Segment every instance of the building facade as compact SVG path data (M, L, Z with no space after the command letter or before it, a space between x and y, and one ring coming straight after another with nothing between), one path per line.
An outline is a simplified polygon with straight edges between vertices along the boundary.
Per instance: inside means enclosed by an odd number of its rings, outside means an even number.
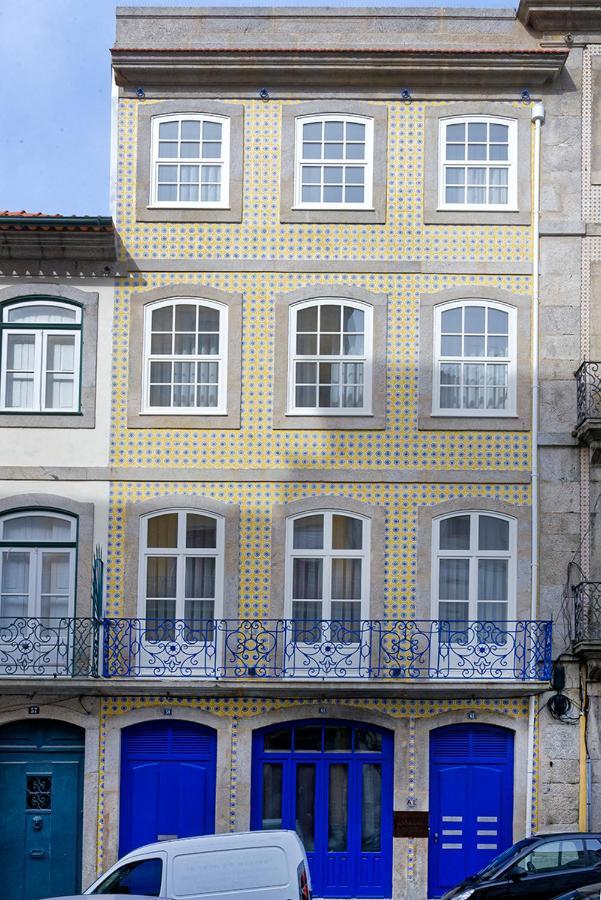
M324 10L120 8L113 59L113 186L117 257L100 270L44 237L15 264L22 223L8 220L2 351L3 545L0 767L21 766L25 814L14 778L4 804L19 815L13 853L26 867L12 876L21 900L59 892L49 850L66 844L57 822L71 821L70 891L130 849L158 838L249 828L296 827L307 848L316 897L433 898L531 831L598 827L596 676L596 387L597 329L594 305L599 251L597 80L601 25L591 8L526 2L518 10ZM66 397L75 372L49 367L54 331L72 348L81 329L81 431L49 409L6 410L9 385L32 398L54 377ZM11 310L53 296L84 311L72 322L11 319ZM72 786L63 785L52 760L71 763ZM96 358L87 313L97 303ZM59 802L78 795L67 814Z

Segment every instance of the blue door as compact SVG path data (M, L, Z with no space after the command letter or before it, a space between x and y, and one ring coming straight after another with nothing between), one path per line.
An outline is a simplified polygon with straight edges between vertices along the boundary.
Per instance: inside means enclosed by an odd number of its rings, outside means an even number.
M513 842L513 732L496 726L461 724L441 728L432 732L430 739L430 792L429 883L429 897L438 897L469 875L479 870Z
M392 833L393 737L391 733L371 726L335 721L305 721L289 725L278 725L256 732L253 739L253 763L251 809L251 825L252 829L273 828L296 829L303 842L307 853L315 897L390 898L392 891Z
M84 731L76 726L48 720L31 721L27 720L0 727L0 842L2 865L2 884L1 895L16 900L39 900L44 897L76 893L80 889L84 743Z
M216 752L216 732L212 729L189 722L171 721L156 721L131 726L124 729L122 738L121 785L120 802L121 806L119 852L122 855L144 844L160 840L214 833L215 807Z

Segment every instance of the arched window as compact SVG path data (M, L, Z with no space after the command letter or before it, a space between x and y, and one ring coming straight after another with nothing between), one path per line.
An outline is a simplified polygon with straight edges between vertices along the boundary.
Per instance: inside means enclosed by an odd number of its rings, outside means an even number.
M324 298L292 305L290 309L289 388L288 412L305 415L329 413L344 414L372 413L372 345L373 309L370 305L344 299Z
M219 516L200 511L170 510L144 516L141 521L140 616L158 625L165 620L182 620L191 628L197 628L219 616L222 611L223 575L224 520Z
M2 332L2 357L0 384L1 409L6 412L70 413L80 411L80 369L82 320L81 307L47 298L39 298L30 301L10 303L3 306L0 325Z
M364 209L373 207L373 119L366 117L332 114L296 118L296 138L295 207L300 208L343 209Z
M228 309L224 305L213 301L184 298L157 302L145 307L144 335L145 347L144 392L144 413L157 413L198 412L205 414L224 414L226 410L227 326Z
M151 205L161 207L200 208L223 208L229 205L229 147L230 119L220 116L187 114L179 116L157 116L152 119L152 144L153 148Z
M465 511L433 520L433 594L434 614L436 618L458 624L454 628L458 631L470 621L504 623L514 614L516 589L516 519L492 513Z
M369 519L341 511L317 511L289 518L287 524L286 616L309 627L315 622L332 620L345 623L347 628L356 626L369 613L370 523Z
M491 416L516 415L516 309L505 304L484 300L460 300L438 306L435 311L435 356L433 402L433 413L449 415Z
M517 208L517 120L508 118L485 116L443 118L440 123L440 146L439 209L509 210Z
M0 518L0 618L30 617L52 619L73 615L75 598L75 566L77 539L77 520L72 516L48 510L10 512Z

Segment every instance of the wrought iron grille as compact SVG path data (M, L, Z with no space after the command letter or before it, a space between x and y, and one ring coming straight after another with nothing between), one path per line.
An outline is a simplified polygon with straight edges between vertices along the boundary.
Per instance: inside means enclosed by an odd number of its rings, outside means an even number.
M575 642L588 641L601 641L601 582L582 582L573 587L575 620Z
M212 620L201 623L172 620L106 619L104 625L102 676L109 678L148 677L182 677L216 679L281 679L290 678L334 680L343 678L399 680L428 679L549 680L551 668L551 623L534 621L495 622L491 621L456 622L429 620L368 620L359 622L274 620Z
M2 617L0 621L0 676L95 676L97 672L97 655L99 624L97 620L89 618L36 618L26 617L10 618Z
M584 421L592 419L601 419L601 362L584 361L576 372L577 398L577 426L581 425Z

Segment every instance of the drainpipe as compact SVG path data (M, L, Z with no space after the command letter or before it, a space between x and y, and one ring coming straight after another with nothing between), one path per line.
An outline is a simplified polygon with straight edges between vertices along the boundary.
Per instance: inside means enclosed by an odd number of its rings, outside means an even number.
M538 608L539 572L539 470L538 447L539 413L539 326L540 242L540 178L541 128L545 118L545 110L542 102L536 102L532 109L532 120L534 127L533 194L533 255L531 369L531 402L532 412L531 445L531 591L530 617L531 621L536 620ZM534 774L535 706L535 696L530 696L529 702L527 776L526 795L526 837L532 834L532 817L531 808Z
M587 667L585 662L581 662L579 675L581 687L580 693L582 710L579 719L579 828L581 832L589 831L591 826L590 820L591 792L591 763L587 756L587 728L588 708L587 685Z

